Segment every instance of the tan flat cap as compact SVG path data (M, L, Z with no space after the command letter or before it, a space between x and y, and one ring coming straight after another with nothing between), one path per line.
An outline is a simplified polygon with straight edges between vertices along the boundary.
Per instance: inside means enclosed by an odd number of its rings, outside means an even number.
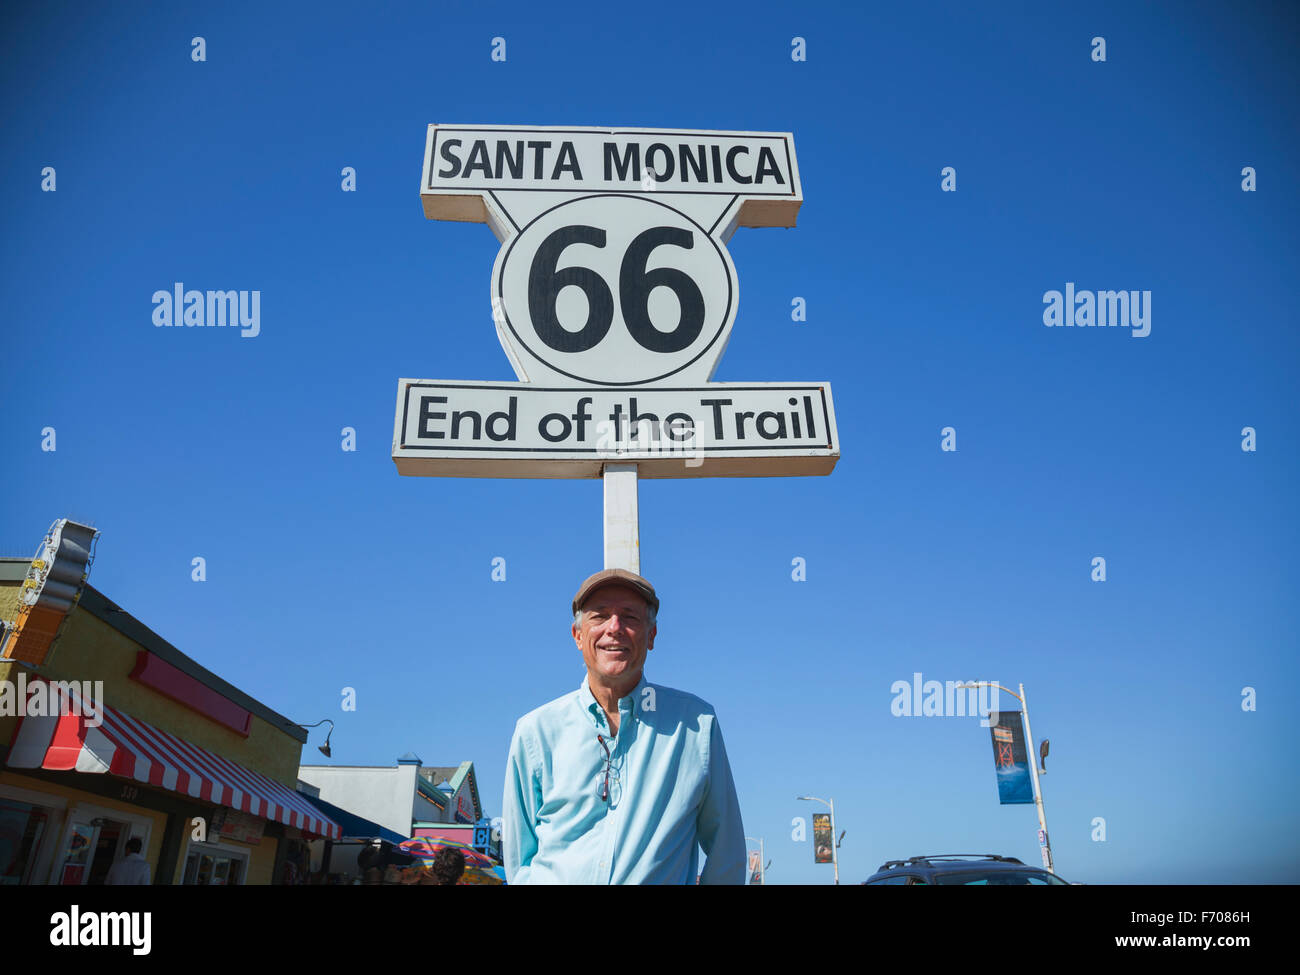
M654 588L646 579L628 570L616 568L603 570L588 577L580 586L573 600L572 610L575 614L591 593L600 586L615 583L626 585L640 592L645 598L649 606L657 613L659 606L659 601Z

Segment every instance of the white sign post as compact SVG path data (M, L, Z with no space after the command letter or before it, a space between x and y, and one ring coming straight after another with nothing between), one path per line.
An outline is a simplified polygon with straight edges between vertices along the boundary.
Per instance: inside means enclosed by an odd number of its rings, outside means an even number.
M736 272L725 245L737 227L793 227L803 195L790 133L588 128L430 125L421 180L421 197L427 218L487 223L501 242L491 278L492 319L519 383L401 379L392 452L399 474L423 476L568 478L604 477L605 566L639 570L637 477L829 475L840 455L829 383L711 383L735 320L739 294Z

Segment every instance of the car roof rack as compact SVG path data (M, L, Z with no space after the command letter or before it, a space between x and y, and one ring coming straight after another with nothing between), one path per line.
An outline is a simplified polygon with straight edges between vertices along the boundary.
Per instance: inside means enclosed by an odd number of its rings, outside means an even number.
M923 865L939 861L948 862L968 860L978 860L1002 862L1023 865L1023 861L1017 858L991 854L946 854L942 855L916 856L903 860L889 860L878 869L882 871L906 866Z

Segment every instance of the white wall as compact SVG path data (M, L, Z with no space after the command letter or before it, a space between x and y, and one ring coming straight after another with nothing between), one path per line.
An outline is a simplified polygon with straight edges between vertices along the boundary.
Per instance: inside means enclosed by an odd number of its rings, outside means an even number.
M410 837L417 768L414 764L393 767L301 766L298 777L320 789L320 798L352 813L381 825L405 837Z

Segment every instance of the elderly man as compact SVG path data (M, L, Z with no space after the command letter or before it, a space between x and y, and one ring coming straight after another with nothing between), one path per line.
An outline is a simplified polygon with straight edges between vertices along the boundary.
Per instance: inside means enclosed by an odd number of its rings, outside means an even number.
M659 601L650 582L624 569L607 569L584 580L573 601L573 636L588 673L580 688L529 713L518 721L510 747L503 808L503 850L508 883L622 884L626 883L695 884L700 846L708 859L698 881L703 884L744 883L746 860L744 834L738 802L718 722L711 706L691 694L647 682L642 672L646 656L654 644Z

